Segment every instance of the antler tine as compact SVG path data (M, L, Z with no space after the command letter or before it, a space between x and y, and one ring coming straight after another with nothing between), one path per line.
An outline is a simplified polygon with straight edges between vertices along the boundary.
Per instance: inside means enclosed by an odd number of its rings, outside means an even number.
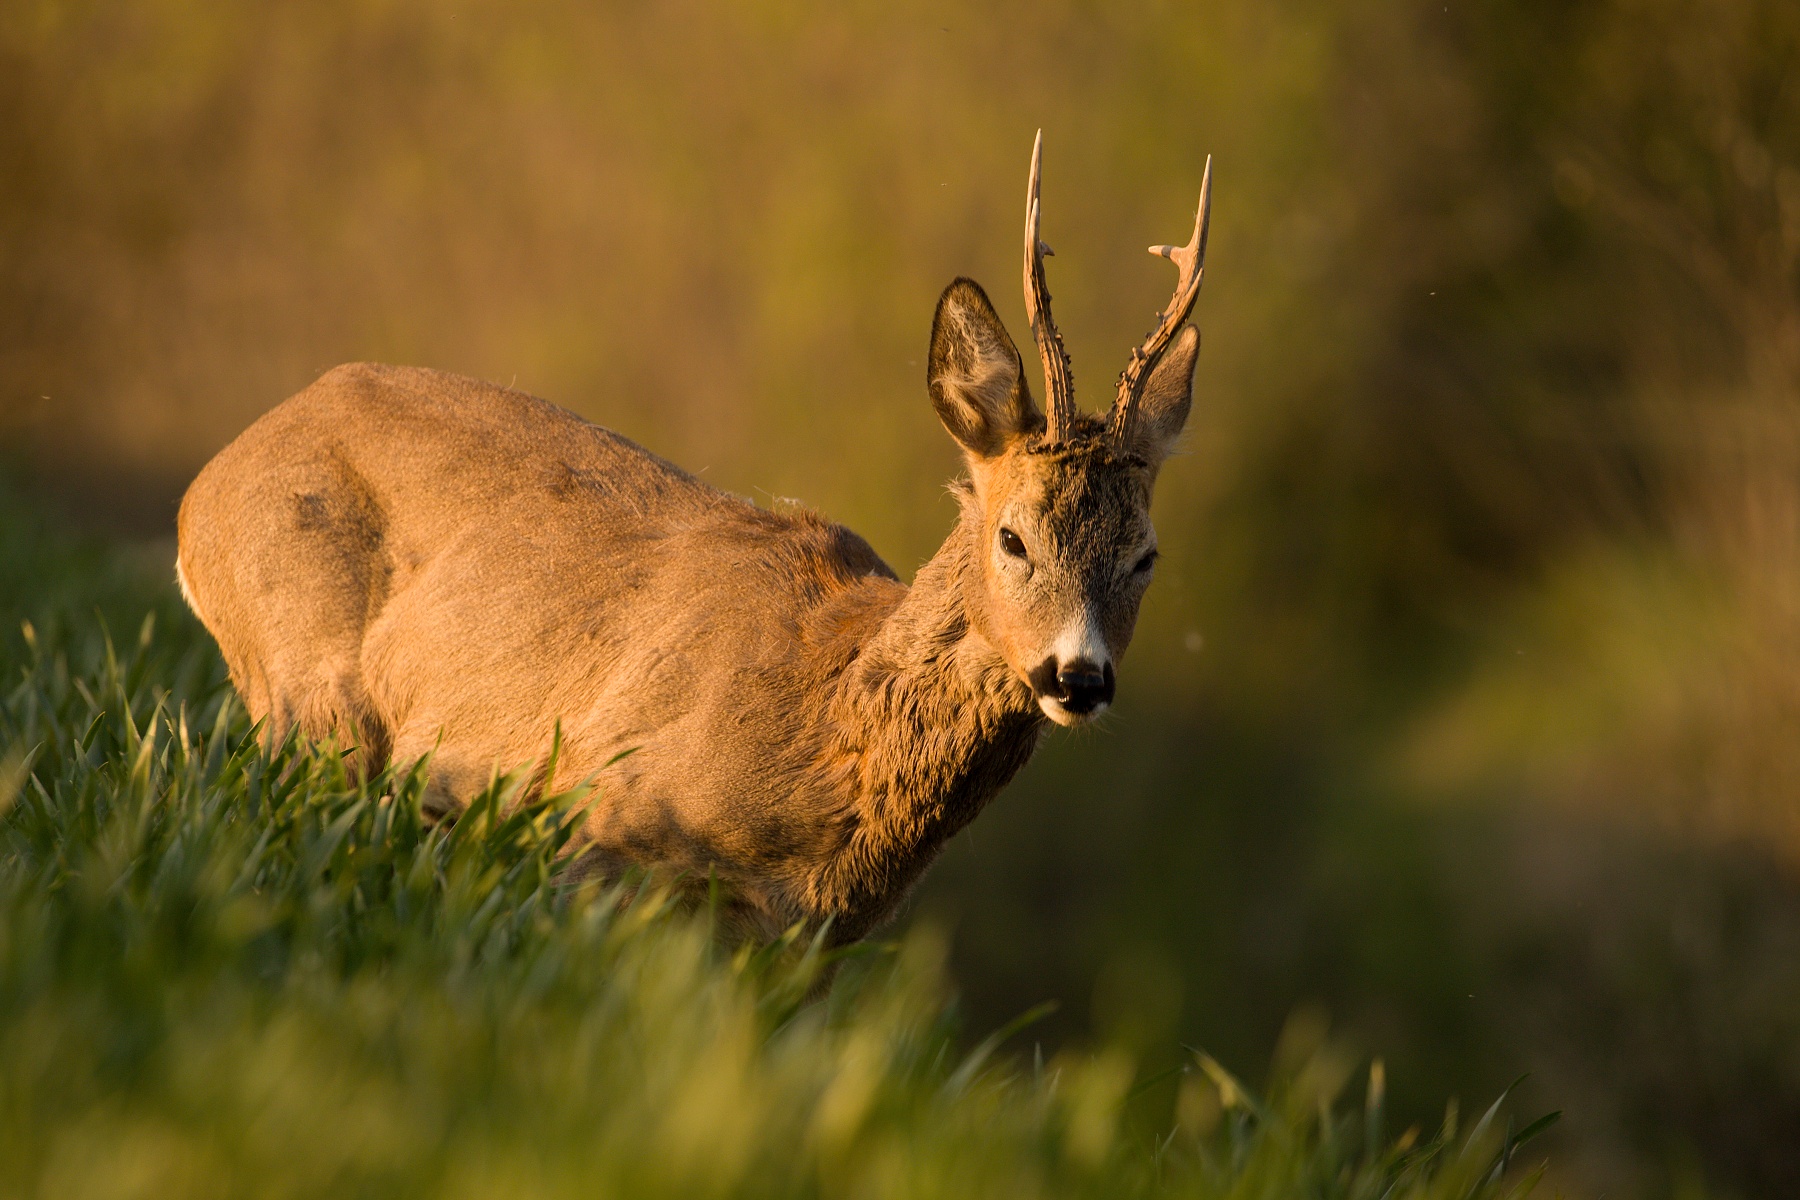
M1202 283L1210 210L1211 180L1211 158L1207 157L1193 234L1185 247L1151 246L1149 252L1169 259L1178 265L1179 273L1173 298L1160 315L1158 326L1133 353L1119 380L1117 396L1109 419L1109 437L1120 447L1129 446L1137 405L1148 373L1190 314Z
M1046 438L1051 442L1062 440L1071 431L1075 414L1070 363L1052 316L1043 259L1055 252L1040 240L1040 178L1042 133L1039 129L1034 145L1029 176L1025 230L1024 291L1027 314L1038 348L1045 376Z

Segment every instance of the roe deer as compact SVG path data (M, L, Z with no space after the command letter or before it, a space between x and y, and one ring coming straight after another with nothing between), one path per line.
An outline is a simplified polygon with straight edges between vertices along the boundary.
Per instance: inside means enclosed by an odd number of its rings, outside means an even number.
M372 365L340 366L263 416L205 466L181 503L177 571L185 597L218 641L238 692L274 740L291 730L356 745L365 770L430 754L428 794L450 812L486 785L495 769L544 762L556 726L563 736L554 785L597 775L601 790L581 833L603 870L639 865L718 873L751 923L767 931L830 918L835 941L856 940L887 919L934 856L1028 761L1046 720L1076 726L1107 708L1157 553L1148 511L1154 482L1188 415L1199 334L1187 321L1201 284L1210 200L1210 159L1189 244L1151 248L1179 265L1178 285L1154 332L1133 353L1105 419L1076 410L1067 358L1051 316L1039 230L1040 135L1031 160L1025 230L1024 299L1045 372L1046 410L1036 408L1018 351L980 286L960 277L941 294L932 328L927 382L935 411L966 457L957 526L908 588L857 534L807 511L767 511L710 486L625 439L529 395L452 374Z

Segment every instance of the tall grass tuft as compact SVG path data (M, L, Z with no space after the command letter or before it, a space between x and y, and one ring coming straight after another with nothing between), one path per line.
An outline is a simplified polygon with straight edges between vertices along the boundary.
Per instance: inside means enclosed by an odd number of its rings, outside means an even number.
M1499 1129L1493 1113L1465 1131L1450 1117L1436 1137L1384 1135L1378 1085L1360 1108L1337 1100L1348 1073L1318 1055L1282 1073L1262 1098L1198 1055L1171 1110L1150 1111L1132 1058L1115 1048L1024 1066L998 1054L1000 1037L959 1054L935 941L918 933L899 946L833 955L803 929L767 945L730 945L711 928L711 910L668 881L580 882L567 868L586 794L533 795L518 777L501 777L453 824L423 814L419 766L359 780L331 746L262 746L191 621L159 634L153 614L121 648L95 619L23 625L0 659L0 1193L22 1196L900 1196L1491 1197L1524 1195L1536 1176L1506 1170L1523 1137Z

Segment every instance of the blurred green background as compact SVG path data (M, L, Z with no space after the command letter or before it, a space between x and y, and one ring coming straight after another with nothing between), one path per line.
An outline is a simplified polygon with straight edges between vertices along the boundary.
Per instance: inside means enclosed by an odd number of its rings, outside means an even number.
M79 521L171 551L174 506L188 477L253 418L337 362L367 358L465 371L548 396L759 502L794 496L863 532L904 575L930 555L955 516L941 485L958 464L926 401L922 364L934 297L958 273L985 281L1018 340L1028 336L1015 283L1030 138L1045 129L1045 239L1080 398L1097 407L1173 281L1144 245L1184 238L1205 155L1215 155L1216 199L1190 451L1166 468L1156 506L1165 564L1146 604L1115 715L1096 733L1052 736L1030 769L946 855L907 913L950 929L964 1010L977 1034L1050 997L1045 1043L1118 1035L1174 1059L1184 1041L1253 1076L1293 1012L1328 1012L1341 1037L1390 1059L1401 1109L1431 1117L1445 1092L1486 1097L1526 1070L1525 1106L1569 1110L1549 1144L1561 1187L1614 1194L1800 1195L1800 7L1787 0L1609 0L936 4L580 4L567 0L367 0L298 4L12 1L0 9L0 446L41 496Z

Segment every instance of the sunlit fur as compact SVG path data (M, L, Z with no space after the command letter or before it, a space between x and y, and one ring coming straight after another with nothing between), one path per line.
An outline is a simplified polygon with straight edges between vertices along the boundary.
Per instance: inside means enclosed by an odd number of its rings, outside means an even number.
M272 739L292 729L351 741L366 767L428 755L433 802L452 813L500 768L543 763L558 727L564 743L551 787L594 777L600 790L583 830L597 867L656 866L718 876L747 920L765 929L828 919L838 940L856 939L887 918L947 839L975 816L1031 756L1048 712L1031 675L1074 610L1092 604L1112 657L1124 652L1146 579L1128 573L1151 537L1147 511L1154 472L1172 432L1128 449L1105 445L1091 419L1064 445L1046 446L1010 340L977 287L961 280L941 300L933 344L932 399L970 456L959 523L909 588L852 532L804 509L765 510L713 488L621 437L520 392L433 371L365 365L340 367L264 416L204 468L181 505L179 567L191 604L217 638L238 690ZM1006 522L1033 550L1029 570L997 557L996 532ZM1176 367L1183 418L1194 345Z

